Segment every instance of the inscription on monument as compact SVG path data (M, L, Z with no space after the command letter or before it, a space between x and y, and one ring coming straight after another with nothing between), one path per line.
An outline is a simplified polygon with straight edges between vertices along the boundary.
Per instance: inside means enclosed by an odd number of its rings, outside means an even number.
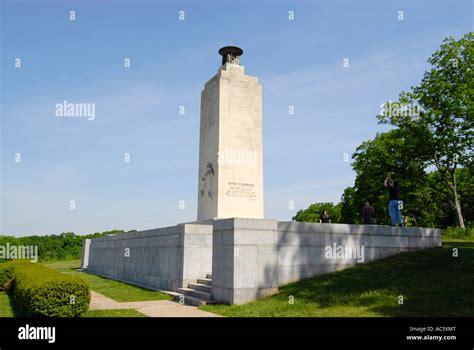
M237 198L241 198L248 199L255 202L256 198L255 185L250 183L230 182L228 182L227 185L226 196Z

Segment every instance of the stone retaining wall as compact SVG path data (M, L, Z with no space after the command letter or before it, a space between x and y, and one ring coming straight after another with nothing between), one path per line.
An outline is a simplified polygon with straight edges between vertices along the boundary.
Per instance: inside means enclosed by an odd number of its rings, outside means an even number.
M406 251L441 246L440 229L380 226L374 225L324 224L314 223L280 222L273 220L232 218L214 221L213 248L213 293L216 301L231 304L243 304L276 293L279 286L305 278L346 268L353 265L370 261ZM350 251L360 254L346 255Z
M170 227L92 239L84 241L82 267L92 273L152 289L175 291L179 288L185 287L212 272L212 291L214 299L219 303L240 304L260 299L277 292L279 286L305 278L334 271L406 251L441 246L441 234L439 229L369 225L327 224L289 222L261 219L229 218L182 224Z
M188 285L212 270L212 225L181 224L176 226L97 238L90 241L88 254L87 271L99 275L152 289L175 290Z

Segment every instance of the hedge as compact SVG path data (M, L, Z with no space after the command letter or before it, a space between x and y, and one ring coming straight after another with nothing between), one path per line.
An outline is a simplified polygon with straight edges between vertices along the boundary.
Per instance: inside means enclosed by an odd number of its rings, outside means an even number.
M51 269L39 264L19 260L10 262L0 263L0 288L4 287L10 279L11 287L8 291L13 297L13 301L18 310L22 314L29 316L70 317L78 317L83 313L88 310L90 299L90 293L88 284L80 278L67 275Z

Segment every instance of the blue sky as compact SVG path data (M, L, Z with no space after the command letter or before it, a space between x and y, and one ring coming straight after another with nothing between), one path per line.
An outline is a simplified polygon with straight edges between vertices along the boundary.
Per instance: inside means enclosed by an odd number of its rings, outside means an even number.
M236 45L245 49L241 61L247 74L259 77L263 93L265 217L289 221L297 210L315 202L338 201L345 187L353 185L354 175L349 162L344 162L344 153L352 154L359 143L388 128L377 124L375 117L384 101L396 99L400 91L418 83L428 66L426 60L446 36L460 37L472 29L473 8L471 1L203 1L197 2L171 1L7 1L2 1L1 36L2 49L1 152L1 234L20 235L61 233L71 231L82 234L113 229L148 229L190 221L196 218L200 93L205 82L217 72L221 61L216 50L225 45ZM63 101L96 103L96 118L92 121L82 118L57 118L54 105ZM124 58L131 58L131 68L123 68ZM76 21L69 21L70 10L76 11ZM185 21L179 21L178 13L185 10ZM21 58L21 68L15 68L15 58ZM295 115L288 115L289 105L294 106ZM185 106L185 115L179 115L178 107ZM294 11L294 20L288 20L288 11ZM349 58L349 67L343 67L343 58ZM21 153L21 162L15 162L15 153ZM124 153L130 153L130 162L124 162ZM70 210L70 200L75 201L76 210ZM404 20L398 20L398 11L403 11ZM289 209L289 201L294 201L294 209Z

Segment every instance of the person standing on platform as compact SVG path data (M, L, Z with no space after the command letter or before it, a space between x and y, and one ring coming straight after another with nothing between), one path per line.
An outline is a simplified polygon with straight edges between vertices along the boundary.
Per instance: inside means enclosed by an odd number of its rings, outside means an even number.
M399 199L399 186L398 182L393 180L391 177L387 177L384 182L384 186L386 187L389 192L389 201L388 205L391 221L391 226L396 226L397 222L401 226L403 226L403 221L401 215Z
M362 223L371 225L374 224L375 213L374 212L374 208L371 206L370 205L369 201L366 201L364 206L362 210Z
M323 210L323 212L320 216L320 223L331 223L331 220L327 210Z

